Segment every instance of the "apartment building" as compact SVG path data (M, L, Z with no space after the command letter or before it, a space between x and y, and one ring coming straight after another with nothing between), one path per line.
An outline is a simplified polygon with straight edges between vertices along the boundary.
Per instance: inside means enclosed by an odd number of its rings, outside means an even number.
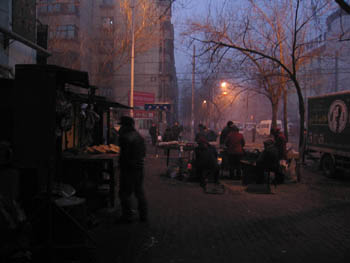
M13 68L17 64L34 64L43 57L44 59L51 55L45 48L42 40L39 44L42 35L40 29L38 31L38 24L36 20L36 0L1 0L0 3L0 77L7 78L14 78L15 73Z
M97 94L107 97L115 101L128 105L130 101L131 77L132 12L134 12L134 43L135 49L134 66L134 94L135 118L147 119L139 125L146 127L153 120L158 121L169 122L177 117L177 86L174 55L174 33L171 21L171 0L141 0L129 1L128 5L121 6L122 0L38 0L38 16L41 23L49 25L48 41L48 48L53 54L48 63L56 64L89 72L90 83L98 87ZM142 111L144 103L168 103L172 105L172 111L165 114Z

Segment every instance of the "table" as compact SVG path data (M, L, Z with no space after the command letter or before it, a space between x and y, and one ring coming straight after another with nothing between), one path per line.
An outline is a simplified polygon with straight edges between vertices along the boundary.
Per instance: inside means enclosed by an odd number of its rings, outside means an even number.
M115 176L116 168L118 164L118 160L119 154L106 153L104 154L79 154L75 155L71 154L63 154L63 161L71 161L78 162L81 166L81 172L87 172L86 169L88 169L87 163L97 163L101 164L101 168L106 163L106 167L102 171L106 172L110 175L109 178L109 197L110 205L113 209L115 206Z
M194 150L197 145L196 143L192 142L185 143L185 142L172 141L170 142L161 142L156 146L158 147L166 150L166 157L167 155L166 161L167 167L169 166L170 152L171 150L175 150L178 151L179 167L179 176L181 176L183 171L183 161L186 157L185 156L185 152L189 153L188 154L188 159L191 160L191 154Z

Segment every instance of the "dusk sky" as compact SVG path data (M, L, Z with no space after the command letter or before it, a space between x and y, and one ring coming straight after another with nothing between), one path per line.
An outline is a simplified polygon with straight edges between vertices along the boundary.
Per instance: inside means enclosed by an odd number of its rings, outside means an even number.
M190 19L199 19L205 17L208 13L209 6L212 11L217 8L223 4L231 4L238 1L234 0L176 0L173 8L172 21L174 26L175 32L175 39L174 43L175 47L175 60L178 78L180 81L185 77L184 74L185 73L191 74L192 68L192 54L193 50L192 47L188 47L181 34L186 27L186 22Z

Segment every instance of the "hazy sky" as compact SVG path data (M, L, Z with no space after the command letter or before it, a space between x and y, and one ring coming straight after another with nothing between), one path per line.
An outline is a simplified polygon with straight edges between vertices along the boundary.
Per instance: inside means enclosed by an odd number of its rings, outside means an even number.
M191 73L192 68L191 63L192 63L192 59L193 47L187 47L180 35L186 27L186 23L188 19L196 19L207 16L209 7L213 10L226 3L232 4L238 0L176 0L173 7L172 20L174 26L175 32L175 39L174 43L175 47L175 60L178 78L181 79L184 74L182 73Z
M172 21L174 26L175 32L175 59L177 71L180 74L184 72L186 67L191 68L191 64L192 48L188 49L184 43L182 37L180 36L181 32L185 29L187 20L196 17L205 16L207 13L208 5L212 2L219 2L222 0L177 0L174 5L173 12Z

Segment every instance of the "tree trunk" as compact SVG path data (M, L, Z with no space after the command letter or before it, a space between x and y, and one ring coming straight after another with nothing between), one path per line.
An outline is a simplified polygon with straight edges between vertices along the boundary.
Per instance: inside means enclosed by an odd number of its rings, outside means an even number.
M277 102L272 100L271 105L272 103L272 119L271 128L276 128L277 126L277 120L278 106L279 104L277 100Z
M289 141L288 136L289 136L288 129L288 122L287 105L287 91L285 85L283 88L283 109L284 125L284 133L287 141Z
M303 153L304 139L304 131L305 113L305 108L304 99L302 93L301 88L295 76L291 76L293 77L291 78L295 86L297 92L299 105L300 126L299 135L299 153L301 157Z

